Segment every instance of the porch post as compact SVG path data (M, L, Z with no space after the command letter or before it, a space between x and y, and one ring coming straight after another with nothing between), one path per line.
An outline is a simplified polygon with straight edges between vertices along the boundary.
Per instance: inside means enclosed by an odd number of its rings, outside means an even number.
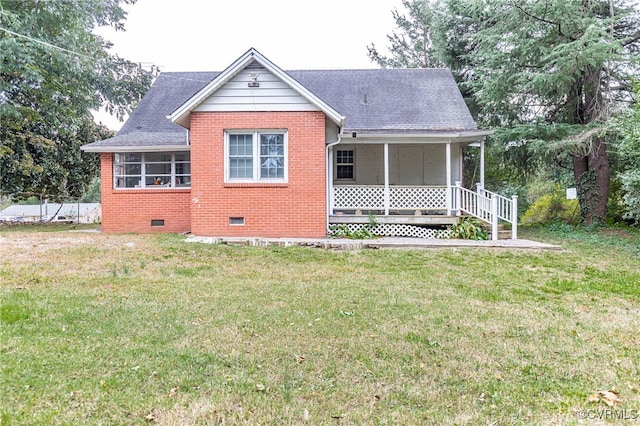
M481 142L480 149L480 183L483 189L484 189L485 185L485 139L483 138Z
M515 240L517 239L518 229L518 196L513 194L512 199L512 207L511 211L512 225L512 239Z
M385 216L389 216L390 202L389 176L389 147L387 142L384 145L384 212Z
M446 189L446 193L447 215L451 217L452 211L452 199L451 176L451 172L452 168L451 161L451 143L449 140L446 145Z
M455 184L455 189L453 201L454 207L454 209L456 216L461 216L461 207L462 203L461 199L462 197L462 193L461 189L462 183L461 181L456 181Z
M491 198L491 212L490 217L491 215L492 236L492 240L498 240L498 197L495 196Z

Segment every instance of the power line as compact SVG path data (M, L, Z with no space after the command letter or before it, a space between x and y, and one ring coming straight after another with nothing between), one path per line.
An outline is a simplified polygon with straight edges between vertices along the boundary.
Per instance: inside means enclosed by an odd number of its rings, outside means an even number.
M57 49L74 55L83 57L92 60L96 59L84 54L66 49L56 45L28 36L23 34L17 33L6 28L0 27L0 31L1 30L12 35L19 37L24 38L33 42L41 44L51 48Z
M94 60L96 59L84 54L67 49L50 43L45 41L41 40L22 34L12 31L6 28L0 27L0 30L17 37L23 38L36 43L68 53L88 59ZM194 82L207 83L211 80L200 80L192 79L184 77L176 77L168 75L163 75L163 77L178 80L192 81ZM150 63L152 70L153 68L153 63ZM142 62L139 62L140 66L142 66ZM145 64L149 62L144 62Z
M184 77L178 77L170 75L167 75L167 73L160 73L157 77L167 78L176 80L189 81L203 83L208 83L212 81L210 80L200 80ZM173 73L180 73L178 72L170 72ZM218 73L212 72L213 73L217 74Z

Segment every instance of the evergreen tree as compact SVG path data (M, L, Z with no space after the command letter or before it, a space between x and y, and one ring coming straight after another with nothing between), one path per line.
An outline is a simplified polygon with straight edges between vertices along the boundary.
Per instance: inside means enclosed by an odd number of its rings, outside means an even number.
M429 25L433 46L430 52L454 72L465 94L473 98L472 110L476 112L481 125L495 128L504 153L519 161L517 170L530 171L541 161L552 161L558 165L568 159L578 191L582 214L586 224L605 221L611 174L605 137L602 130L622 101L629 101L629 79L637 70L634 61L640 48L640 21L637 7L623 0L524 0L441 0L431 7L429 18L419 25ZM404 52L399 56L391 45L393 58L410 56ZM425 0L414 0L413 4L432 5Z
M616 129L622 136L619 148L620 159L623 163L624 169L620 174L620 178L624 192L623 201L625 206L626 216L636 222L636 224L640 222L640 104L637 100L640 95L640 82L636 87L635 91L636 95L636 102L633 109L629 110L627 114L619 121L615 123Z
M385 56L380 53L374 44L368 45L368 54L370 59L384 68L424 68L441 67L442 63L433 56L433 43L431 39L431 30L433 15L433 1L425 0L421 1L411 0L401 0L408 13L407 17L396 9L391 12L399 30L387 36L390 43L390 56Z
M530 151L552 148L554 153L570 155L583 217L587 224L605 221L609 194L610 170L606 140L602 133L603 126L611 117L616 105L628 94L627 80L634 69L632 60L640 38L636 11L620 1L570 0L512 2L507 0L477 1L469 0L466 4L475 20L483 24L474 35L475 50L472 54L473 79L471 85L476 101L482 106L484 122L509 129L505 134L507 143L517 143ZM562 144L548 144L559 140Z

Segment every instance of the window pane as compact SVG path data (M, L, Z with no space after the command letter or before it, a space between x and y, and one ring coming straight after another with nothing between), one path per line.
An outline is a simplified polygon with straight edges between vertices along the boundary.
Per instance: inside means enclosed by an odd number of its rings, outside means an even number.
M170 163L171 161L171 153L146 153L145 156L145 161L148 162L166 162Z
M179 175L188 174L190 174L190 163L177 163L175 166L175 173Z
M260 134L260 179L284 179L284 134Z
M229 136L229 179L253 179L253 135L249 134L233 134Z
M142 155L139 153L116 153L114 157L115 162L114 171L114 188L139 188L141 184L141 163Z
M353 179L353 165L337 165L337 176L335 176L339 179Z
M176 181L175 186L178 187L190 187L190 176L188 175L184 175L186 176L176 176Z
M253 141L252 135L240 135L234 134L229 136L229 154L232 156L249 156L253 154Z
M352 150L338 150L336 155L338 164L351 164L353 163L354 151Z
M140 153L129 153L121 155L121 160L124 162L141 162L141 157L142 157Z
M141 173L141 164L125 164L123 167L123 174L128 175L140 175Z
M141 183L141 180L139 176L135 177L125 177L124 180L125 184L124 188L131 188L140 187Z
M145 183L146 187L147 187L170 186L171 179L170 175L159 176L155 176L147 175L145 179Z
M280 134L260 134L260 156L271 155L284 155L284 135Z
M284 168L282 164L281 166L281 161L270 158L263 163L261 167L261 179L284 179Z
M148 162L145 166L146 172L146 174L149 175L171 174L171 163L156 163L148 164Z
M178 152L176 153L175 154L175 160L176 162L183 161L190 161L190 152Z
M253 162L252 158L230 158L230 178L235 179L253 179Z

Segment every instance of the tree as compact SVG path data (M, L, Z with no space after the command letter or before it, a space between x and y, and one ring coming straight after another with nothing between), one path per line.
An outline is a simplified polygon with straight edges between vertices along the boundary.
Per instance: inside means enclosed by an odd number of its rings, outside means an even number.
M473 35L474 47L467 58L473 72L469 84L476 101L482 108L483 123L504 129L503 140L509 146L518 146L533 154L556 154L556 161L561 161L561 155L569 155L584 220L587 224L605 221L609 193L610 171L606 140L602 132L604 123L611 119L616 105L628 99L630 75L634 74L633 57L637 53L640 37L639 12L622 1L568 0L515 2L508 0L455 0L456 5L463 7L478 25ZM465 19L460 25L469 26Z
M616 122L617 130L621 133L622 137L619 148L620 157L624 164L624 170L620 173L620 177L624 193L623 198L627 217L633 220L637 223L640 222L640 103L636 102L634 108L628 112L620 121ZM640 97L640 84L636 84L635 94Z
M515 169L529 174L542 162L562 167L567 160L578 189L582 215L586 223L604 222L609 193L610 167L603 125L610 120L618 104L629 100L629 78L637 71L633 61L640 47L640 23L638 9L623 0L548 0L544 1L482 0L440 0L431 10L429 18L416 25L417 30L429 25L433 46L430 53L452 69L465 95L473 99L470 104L481 125L497 129L496 140L501 144L504 157L520 160ZM393 57L411 57L400 48L397 54L392 45ZM414 0L412 5L428 4L427 0Z
M97 173L97 158L93 155L81 153L78 146L112 135L107 129L93 122L90 111L104 107L121 118L150 86L151 74L136 64L109 53L110 43L91 32L96 26L109 25L121 31L126 14L121 5L136 0L65 0L51 1L29 0L0 0L0 141L0 191L18 194L27 192L79 196Z
M431 38L431 27L433 16L433 1L426 0L422 1L408 0L402 0L402 4L408 10L408 16L403 15L396 9L392 13L399 31L387 37L390 43L391 56L385 56L380 53L374 43L367 47L369 58L383 67L400 68L428 68L442 66L441 62L432 55L433 45Z

